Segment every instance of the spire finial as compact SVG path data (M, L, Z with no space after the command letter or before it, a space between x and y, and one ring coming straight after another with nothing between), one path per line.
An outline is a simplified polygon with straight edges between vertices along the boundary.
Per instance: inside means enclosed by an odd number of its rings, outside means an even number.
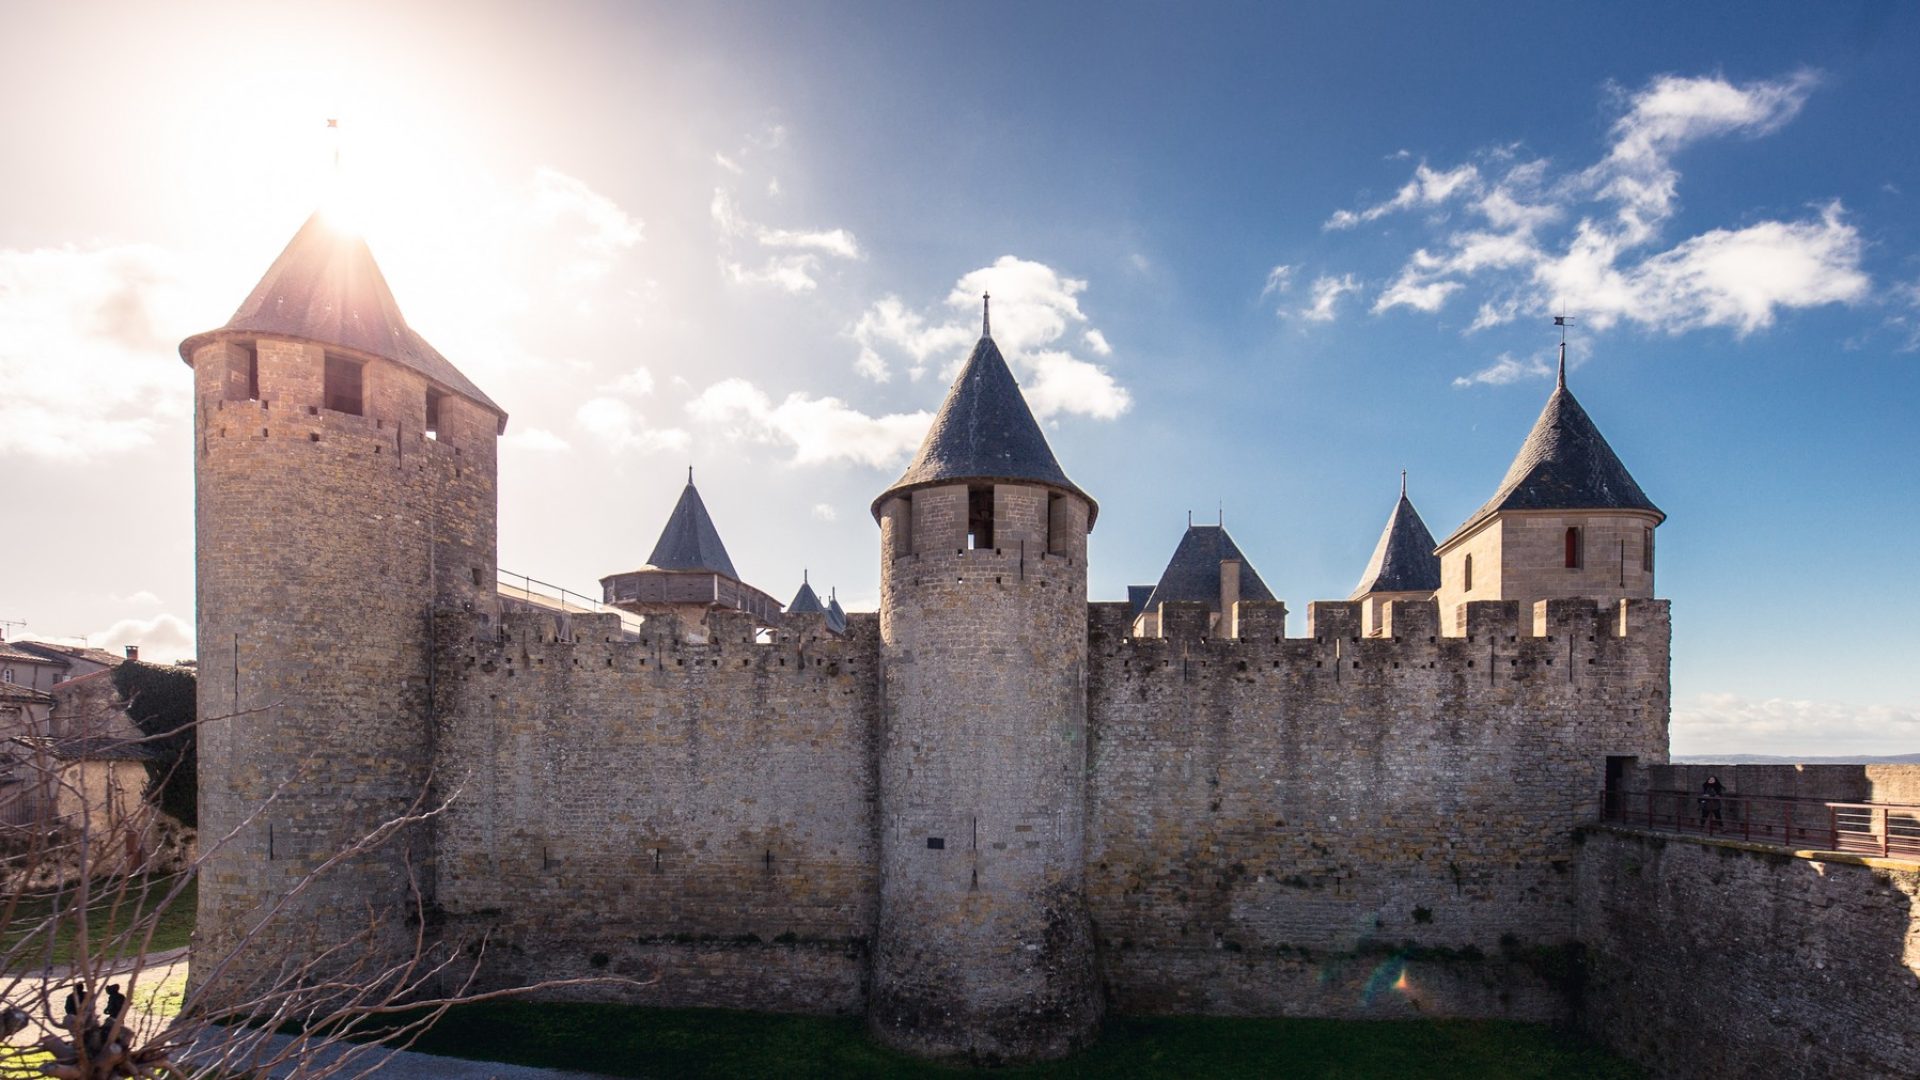
M694 469L691 463L688 467L688 471L687 482L688 486L692 486L694 482Z
M990 292L983 292L983 322L982 337L991 337L990 320Z
M1400 496L1404 499L1407 493L1407 470L1403 468L1400 472L1401 479Z
M803 585L810 584L809 575L809 570L804 568L803 569Z
M1566 327L1575 319L1571 316L1557 314L1554 318L1554 325L1561 328L1561 334L1559 346L1559 357L1556 387L1562 390L1566 389Z

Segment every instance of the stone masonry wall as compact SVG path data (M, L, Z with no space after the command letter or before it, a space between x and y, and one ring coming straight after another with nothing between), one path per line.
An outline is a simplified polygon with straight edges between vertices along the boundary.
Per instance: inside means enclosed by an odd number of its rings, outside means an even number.
M1126 605L1093 604L1089 669L1090 767L1088 893L1113 1006L1127 1012L1396 1016L1418 1011L1539 1018L1560 1014L1574 931L1574 829L1596 817L1608 754L1663 762L1667 748L1669 627L1666 602L1646 600L1601 610L1589 600L1543 604L1540 637L1514 603L1469 604L1465 637L1440 637L1434 602L1390 604L1386 637L1363 638L1358 604L1311 604L1307 639L1286 638L1259 605L1241 605L1239 640L1205 640L1190 605L1166 605L1167 639L1130 639Z
M1727 841L1669 837L1605 826L1588 834L1577 858L1578 931L1588 950L1590 974L1582 998L1581 1022L1589 1033L1652 1069L1655 1077L1904 1078L1920 1075L1920 865L1894 862L1820 861Z
M623 641L615 616L508 614L499 625L453 613L440 618L435 772L453 806L437 827L437 896L451 937L492 936L482 984L495 987L551 978L609 974L661 981L636 991L600 988L585 996L647 1003L849 1014L865 1007L865 969L878 895L874 833L877 629L874 615L853 615L845 640L828 635L819 616L795 617L772 643L756 644L751 619L730 613L712 617L708 642L686 644L673 617L649 617L639 641Z
M237 997L246 983L366 930L377 919L373 951L382 966L410 951L414 937L406 924L413 876L429 874L431 852L419 830L406 830L374 851L346 860L288 901L301 879L413 805L428 776L431 613L435 605L485 605L494 593L494 427L470 422L477 410L453 409L457 421L434 440L413 423L413 402L424 412L425 379L388 362L372 358L363 416L328 410L321 400L322 347L304 342L258 339L259 398L246 399L245 345L219 340L195 352L195 446L200 759L207 776L220 778L201 787L200 823L208 836L233 838L209 849L202 874L195 979L211 979ZM242 957L222 967L219 959L264 919L270 922Z
M1072 495L1051 508L1049 490L1034 485L996 484L993 546L966 551L953 544L954 511L966 508L964 486L912 492L914 553L883 563L881 629L886 720L880 746L882 896L873 977L872 1029L883 1041L921 1054L989 1061L1061 1056L1090 1038L1101 1016L1083 888L1086 840L1086 502Z

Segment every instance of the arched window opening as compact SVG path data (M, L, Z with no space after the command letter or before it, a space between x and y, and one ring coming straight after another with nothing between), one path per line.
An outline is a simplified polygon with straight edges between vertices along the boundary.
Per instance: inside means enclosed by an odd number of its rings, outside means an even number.
M1473 588L1473 556L1469 554L1464 557L1463 568L1463 592L1471 592Z

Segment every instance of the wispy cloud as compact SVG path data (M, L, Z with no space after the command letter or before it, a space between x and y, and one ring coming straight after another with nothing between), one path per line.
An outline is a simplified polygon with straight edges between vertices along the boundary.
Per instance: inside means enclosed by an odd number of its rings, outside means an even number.
M1446 206L1450 213L1426 219L1431 237L1409 254L1370 305L1376 315L1399 310L1434 315L1462 296L1480 293L1469 332L1499 326L1529 313L1576 311L1587 328L1601 333L1622 322L1669 334L1716 327L1744 335L1770 327L1783 311L1865 301L1873 289L1861 265L1864 241L1837 200L1816 206L1804 217L1707 230L1662 247L1658 241L1678 210L1681 175L1673 162L1681 151L1711 138L1766 136L1794 119L1819 82L1812 73L1798 72L1776 79L1737 83L1718 77L1659 76L1635 91L1609 90L1615 112L1603 154L1586 167L1558 171L1546 159L1525 159L1515 144L1488 147L1465 163L1442 169L1422 160L1393 198L1354 210L1339 210L1326 221L1327 230L1352 229L1401 212ZM1467 384L1503 382L1514 367L1499 361L1458 381Z
M1286 292L1290 288L1294 270L1293 265L1281 264L1273 267L1268 274L1260 295L1261 300L1269 296Z
M1337 317L1339 303L1342 297L1360 290L1361 282L1353 274L1345 274L1338 277L1323 275L1315 279L1310 289L1310 303L1297 313L1299 318L1313 322L1331 322Z
M1475 189L1479 186L1480 176L1478 168L1470 163L1445 171L1434 170L1423 161L1416 168L1414 176L1389 200L1357 211L1338 210L1324 223L1323 228L1329 230L1347 229L1376 220L1391 213L1418 207L1433 207L1446 202L1458 195Z
M1529 378L1553 376L1555 368L1544 360L1536 357L1521 359L1503 351L1492 364L1469 375L1455 378L1453 382L1454 387L1463 388L1479 384L1490 385L1506 385Z
M1920 709L1886 704L1859 705L1833 701L1748 698L1729 693L1704 693L1675 703L1671 723L1672 752L1688 756L1739 753L1818 756L1898 754L1920 752Z
M842 228L808 230L772 227L751 220L743 214L730 190L716 187L709 209L713 222L729 248L735 242L760 249L775 249L758 266L751 266L723 255L722 264L729 280L737 284L767 284L795 293L816 289L823 257L858 261L864 256L853 233Z

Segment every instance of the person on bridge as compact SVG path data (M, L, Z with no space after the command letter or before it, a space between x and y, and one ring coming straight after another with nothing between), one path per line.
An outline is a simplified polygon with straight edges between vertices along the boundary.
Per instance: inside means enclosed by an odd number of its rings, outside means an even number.
M1709 775L1701 787L1699 799L1700 825L1709 832L1713 832L1718 827L1724 827L1723 810L1723 788L1716 775Z

